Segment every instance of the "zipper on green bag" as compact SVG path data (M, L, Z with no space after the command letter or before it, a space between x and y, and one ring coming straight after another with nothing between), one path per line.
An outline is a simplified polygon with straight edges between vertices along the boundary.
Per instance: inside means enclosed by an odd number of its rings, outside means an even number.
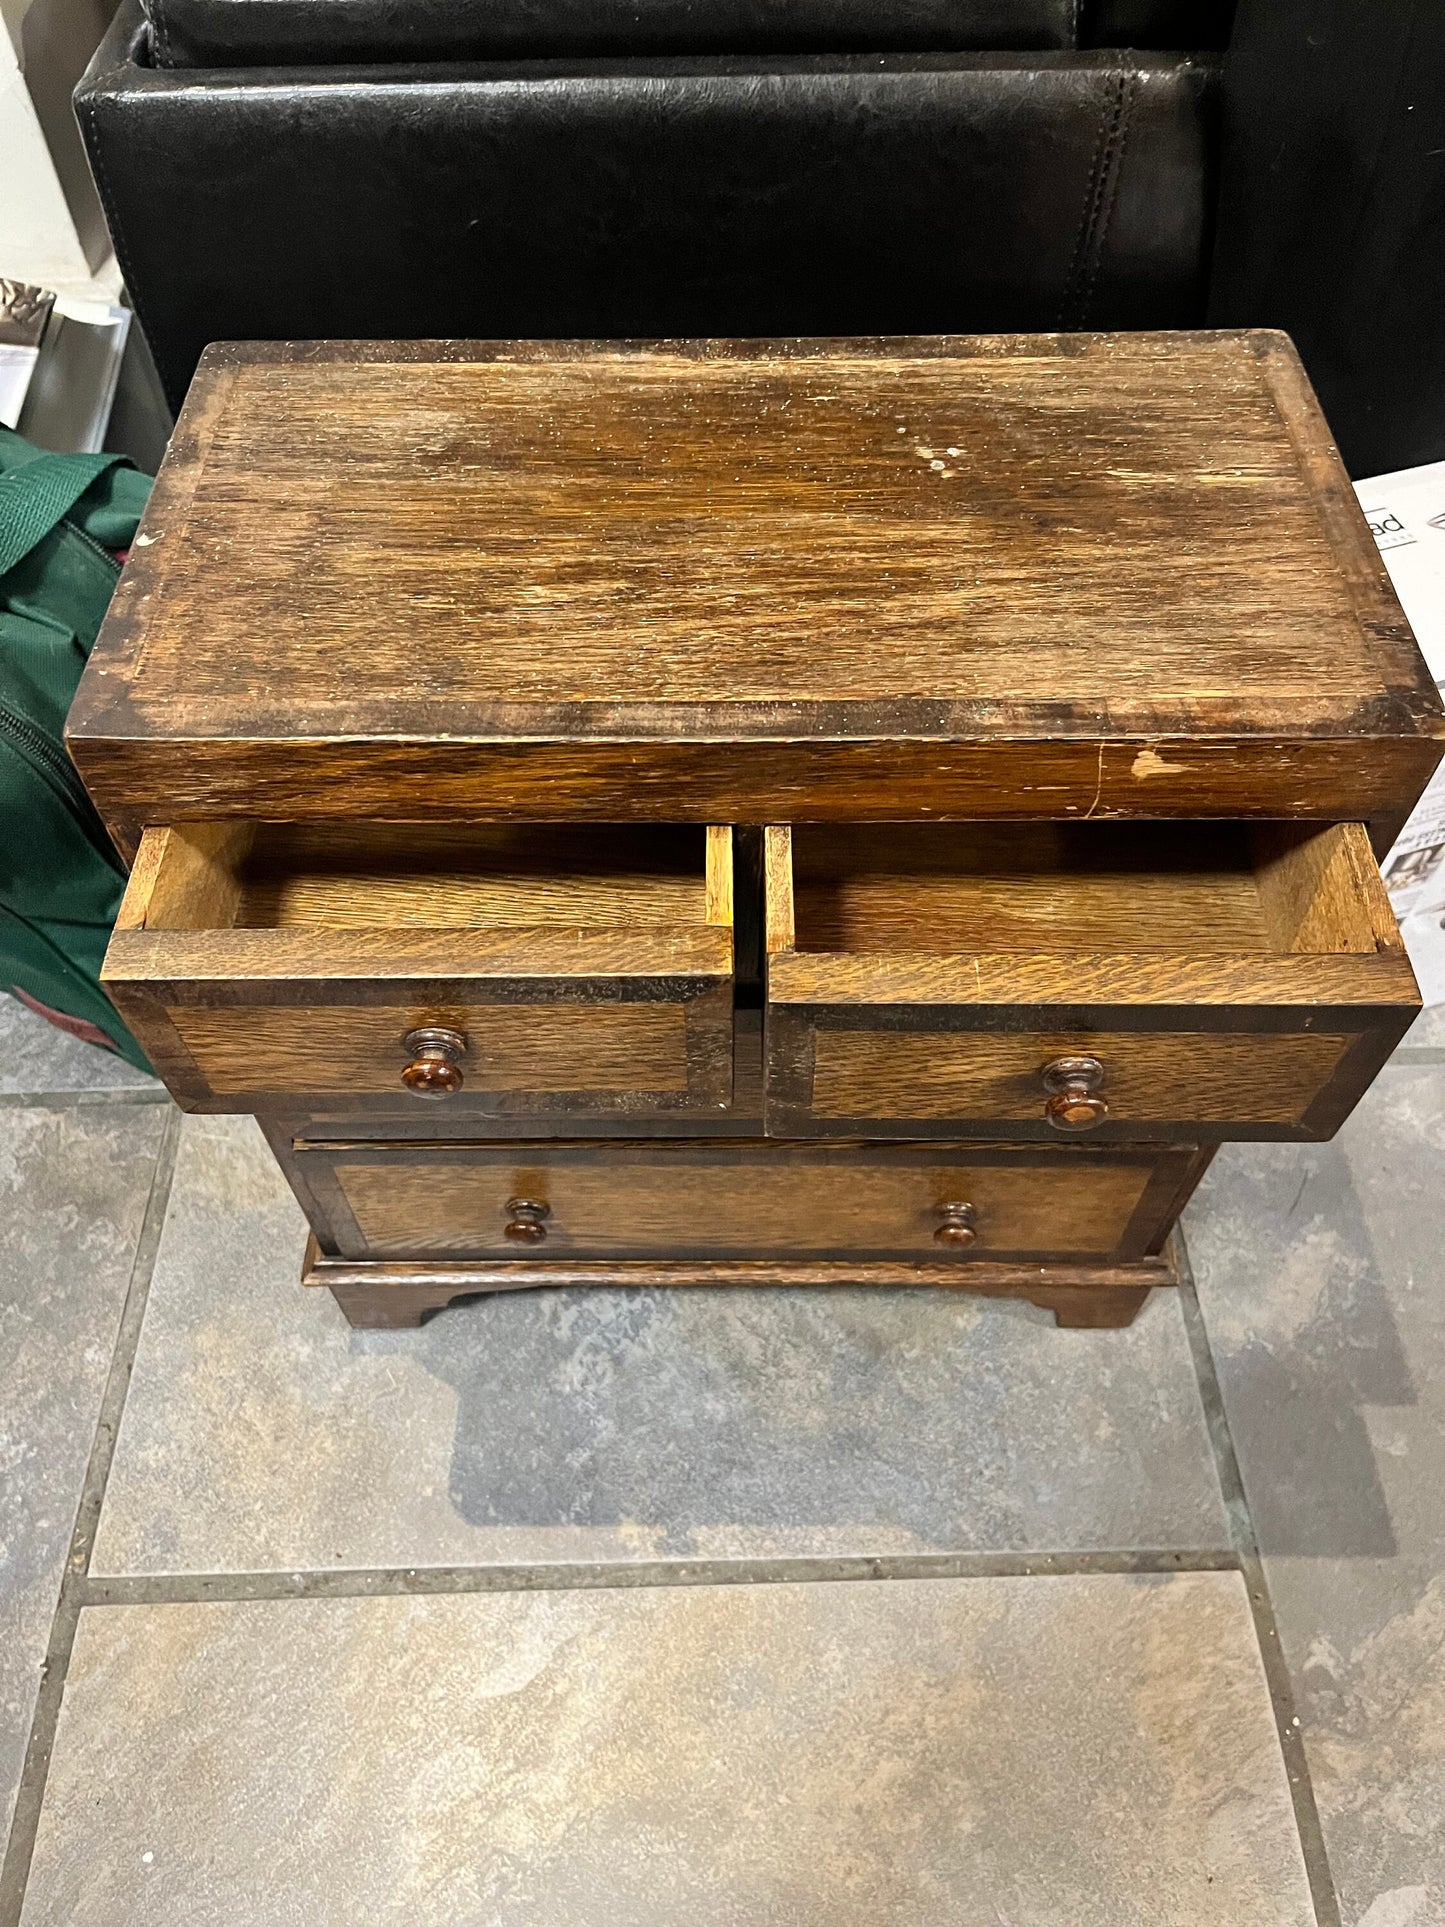
M62 750L28 720L0 701L0 737L8 738L21 753L51 779L89 833L98 819L76 771Z
M118 580L122 566L114 553L108 550L76 523L68 517L62 519L64 528L76 537L106 563Z

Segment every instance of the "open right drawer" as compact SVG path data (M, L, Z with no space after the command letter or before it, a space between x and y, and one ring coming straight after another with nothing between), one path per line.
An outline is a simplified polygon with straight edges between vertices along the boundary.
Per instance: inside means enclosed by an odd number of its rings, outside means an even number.
M765 832L767 978L765 1116L770 1134L1147 1138L1322 1138L1334 1133L1418 1012L1420 996L1364 827L1351 823L1072 823L775 826Z

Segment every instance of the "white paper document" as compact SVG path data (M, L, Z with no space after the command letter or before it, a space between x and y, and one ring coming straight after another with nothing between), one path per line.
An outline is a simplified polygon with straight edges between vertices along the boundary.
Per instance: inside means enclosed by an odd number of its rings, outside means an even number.
M1355 490L1388 569L1391 580L1435 681L1445 684L1445 461L1387 474L1356 483Z
M1445 461L1380 476L1355 483L1356 492L1398 596L1436 683L1445 683ZM1426 1005L1445 1004L1445 770L1443 766L1421 799L1384 865L1385 879Z

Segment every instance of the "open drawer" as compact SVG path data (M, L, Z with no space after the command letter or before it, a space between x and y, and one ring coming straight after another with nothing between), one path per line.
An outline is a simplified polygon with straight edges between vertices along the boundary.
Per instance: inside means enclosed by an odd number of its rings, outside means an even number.
M780 827L765 832L767 977L765 1101L766 1129L778 1135L998 1135L1044 1139L1086 1132L1114 1138L1305 1138L1330 1136L1359 1098L1419 1007L1418 991L1364 829L1358 825L1124 822Z
M103 969L103 981L174 1094L188 1108L228 1112L343 1098L349 1109L424 1113L438 1103L471 1113L715 1114L732 1100L732 830L641 826L430 826L375 822L350 824L203 823L145 832Z

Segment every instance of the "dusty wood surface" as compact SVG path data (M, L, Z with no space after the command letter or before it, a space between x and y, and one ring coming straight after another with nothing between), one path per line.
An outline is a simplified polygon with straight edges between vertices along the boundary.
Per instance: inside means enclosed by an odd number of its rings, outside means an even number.
M177 814L587 816L727 821L818 817L1239 814L1365 818L1409 805L1439 754L1440 706L1291 348L1276 334L1199 334L774 344L231 344L208 350L71 720L76 761L122 837Z
M309 1267L359 1323L409 1323L457 1294L537 1283L932 1283L1026 1297L1078 1326L1128 1323L1152 1284L1176 1277L1165 1238L1221 1137L1328 1135L1370 1080L1419 1001L1362 823L1399 822L1439 759L1445 719L1297 361L1282 336L1259 333L765 344L226 344L207 355L71 718L75 758L134 867L106 977L173 1091L194 1108L256 1110L323 1247ZM1058 1140L1043 1117L1047 1063L1083 1054L1103 1065L1088 1141ZM436 1103L405 1090L415 1027L441 1028L462 1086Z

